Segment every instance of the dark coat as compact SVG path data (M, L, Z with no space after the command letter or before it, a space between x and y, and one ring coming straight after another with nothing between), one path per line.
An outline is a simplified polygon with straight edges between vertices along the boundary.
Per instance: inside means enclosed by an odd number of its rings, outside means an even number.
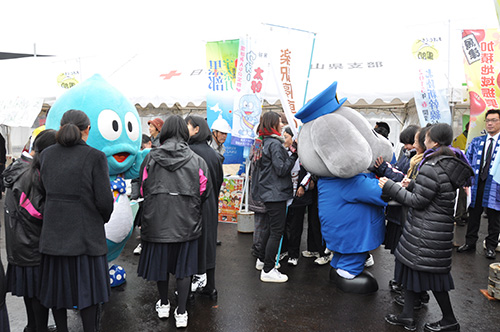
M149 242L162 243L176 243L185 242L197 239L201 236L202 229L201 210L203 201L212 194L210 175L206 162L189 148L186 142L170 138L165 141L160 147L153 149L146 157L141 167L141 191L144 198L141 232L141 239Z
M206 162L209 170L212 192L203 204L202 209L202 235L199 240L198 247L198 273L202 274L208 269L215 268L216 256L217 231L218 227L218 209L220 188L223 182L223 171L221 155L210 147L205 141L194 143L188 146Z
M456 189L462 186L474 174L471 168L466 162L451 156L439 156L426 161L421 167L419 173L407 190L389 179L383 188L383 193L389 195L402 204L409 206L408 220L404 225L403 232L395 253L396 258L402 263L414 270L432 273L446 273L450 271L453 246L454 212Z
M77 256L81 255L98 256L107 254L107 246L104 225L109 219L113 210L113 197L110 185L109 173L107 160L104 153L87 145L82 139L78 144L67 148L57 143L45 149L40 155L41 166L40 171L42 183L46 196L43 219L43 224L40 242L40 253L57 256Z
M287 151L280 140L272 136L266 136L263 141L262 156L257 162L258 168L255 173L258 173L258 182L254 177L252 181L254 188L252 188L252 193L254 200L265 202L275 202L286 201L293 197L293 186L291 178L291 171L298 157L296 152L289 156Z
M416 150L408 151L408 156L402 151L401 155L398 161L393 165L386 162L382 163L378 168L374 168L375 174L379 177L386 177L393 180L393 181L400 182L408 172L410 165L410 159L416 154Z
M5 301L7 289L7 278L6 278L2 262L0 260L0 312L5 303Z
M310 189L305 191L304 195L301 197L297 197L299 196L295 195L291 204L289 207L298 207L307 206L313 203L314 189ZM307 175L309 174L305 168L301 165L300 164L300 168L298 177L297 190L306 176Z
M26 197L27 192L32 180L29 171L32 159L22 155L3 172L6 191L4 206L5 212L5 225L7 257L9 264L21 266L38 266L41 260L41 255L39 252L39 242L42 225L42 219L44 195L40 191L37 186L33 186L28 197Z

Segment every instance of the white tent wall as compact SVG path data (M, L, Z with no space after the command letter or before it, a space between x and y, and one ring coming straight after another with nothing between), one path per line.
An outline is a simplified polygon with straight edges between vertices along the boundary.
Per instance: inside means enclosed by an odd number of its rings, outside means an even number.
M367 104L363 101L359 101L353 105L348 102L345 105L359 111L374 128L376 122L382 121L388 123L391 130L389 135L389 139L394 145L394 151L397 157L402 145L399 141L400 132L410 124L420 125L416 108L413 98L409 103L403 103L396 98L392 103L387 103L377 100L372 104ZM142 133L149 135L149 126L147 122L152 119L158 117L164 120L171 115L179 115L184 117L189 114L193 114L206 117L206 103L202 102L199 106L189 103L184 107L177 103L170 107L165 104L161 104L157 107L151 104L149 104L144 107L138 104L135 105L141 118ZM44 103L43 108L38 117L31 127L16 127L0 126L0 130L6 139L7 143L7 152L8 156L16 158L20 155L33 130L39 125L39 120L44 118L50 105ZM452 113L454 136L459 135L462 131L462 116L469 113L469 104L457 104L452 107L453 113ZM275 104L271 104L264 100L263 107L264 111L271 111L281 112L282 110L279 99Z

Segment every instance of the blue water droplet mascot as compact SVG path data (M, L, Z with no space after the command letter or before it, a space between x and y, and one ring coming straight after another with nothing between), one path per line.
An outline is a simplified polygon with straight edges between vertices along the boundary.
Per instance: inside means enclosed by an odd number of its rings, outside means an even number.
M46 128L59 130L61 117L67 110L76 109L85 112L90 119L91 125L87 144L105 153L107 158L111 183L110 190L113 190L115 198L114 209L109 222L105 224L106 235L108 247L108 263L119 256L126 242L132 233L134 219L130 201L126 193L126 187L124 179L138 178L141 164L150 149L141 150L142 133L139 115L135 107L126 99L124 95L97 74L73 87L62 95L51 108L47 117Z

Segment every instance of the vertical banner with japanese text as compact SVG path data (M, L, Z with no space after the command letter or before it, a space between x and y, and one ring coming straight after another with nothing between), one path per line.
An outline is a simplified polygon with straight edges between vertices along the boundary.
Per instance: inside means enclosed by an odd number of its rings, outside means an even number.
M500 34L500 29L489 29L481 30L462 30L462 45L465 61L464 61L467 85L469 93L470 107L470 112L469 131L467 139L467 145L475 137L485 134L485 118L486 112L490 109L499 109L500 83L500 43L498 37ZM497 156L493 162L493 166L491 172L495 181L500 183L500 158Z
M237 65L236 78L233 119L233 128L231 144L238 146L249 147L252 145L256 136L256 129L258 125L262 111L262 100L261 93L264 92L263 87L267 82L268 69L265 61L265 54L259 49L257 40L247 37L240 40Z
M225 41L207 42L206 49L208 75L207 112L207 121L210 127L214 121L219 118L224 119L230 126L233 122L233 112L235 89L236 69L239 47L239 40L227 40ZM225 159L224 164L235 164L243 162L243 148L231 144L232 133L229 133L224 144L226 150L224 155Z
M414 93L415 103L419 119L420 125L425 126L429 123L446 123L451 125L451 113L448 100L448 82L445 70L447 67L447 38L444 38L444 33L440 32L439 28L435 27L432 33L424 33L424 35L419 35L412 46L412 54L415 61L417 77L417 84Z
M473 138L485 133L485 114L488 109L499 109L498 97L500 96L500 89L498 83L498 76L500 72L500 54L498 37L500 34L500 29L489 29L485 30L462 30L462 45L465 61L464 60L467 86L469 92L470 108L470 118L468 138L468 144Z
M263 25L263 35L266 42L267 42L266 49L269 55L270 68L277 86L278 93L287 119L292 131L296 134L301 124L300 120L296 119L294 115L300 110L306 101L306 90L315 34L311 32L289 28L270 25Z

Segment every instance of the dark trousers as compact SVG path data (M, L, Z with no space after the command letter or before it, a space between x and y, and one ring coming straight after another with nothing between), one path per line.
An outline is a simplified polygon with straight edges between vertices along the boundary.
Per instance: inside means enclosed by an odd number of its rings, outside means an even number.
M457 201L457 206L455 215L455 219L466 219L467 215L467 195L464 188L460 186Z
M267 212L269 226L262 238L262 245L265 249L265 253L260 253L259 259L264 262L264 266L263 270L267 273L274 268L276 256L285 227L286 219L286 200L281 202L266 202L265 204Z
M289 257L294 258L299 258L300 254L300 245L304 227L303 228L303 223L306 210L307 209L308 230L307 231L307 250L313 252L319 252L320 256L326 256L324 252L326 248L321 233L321 227L318 213L317 198L312 203L306 206L289 206L287 214L286 231L284 235L284 240L288 237L288 241L284 241L283 240L282 251L280 252L288 251Z
M469 208L469 214L466 237L466 244L475 246L478 239L478 233L480 226L481 217L483 210L482 203L485 185L485 181L479 180L474 208ZM486 210L488 218L488 235L486 238L486 247L489 249L495 250L498 244L499 233L500 229L500 211L488 208Z
M289 206L287 214L287 219L288 243L288 253L290 258L299 258L300 243L302 238L304 217L305 216L306 206L293 207Z
M258 258L261 257L261 252L264 256L265 252L265 248L262 244L262 237L266 232L269 226L268 220L268 216L266 213L254 212L254 223L255 227L253 235L253 239L252 252L254 256Z
M318 209L317 195L316 195L312 204L308 206L308 223L307 246L307 250L311 252L318 252L322 256L326 256L325 252L326 246L321 233L321 223L319 218Z

